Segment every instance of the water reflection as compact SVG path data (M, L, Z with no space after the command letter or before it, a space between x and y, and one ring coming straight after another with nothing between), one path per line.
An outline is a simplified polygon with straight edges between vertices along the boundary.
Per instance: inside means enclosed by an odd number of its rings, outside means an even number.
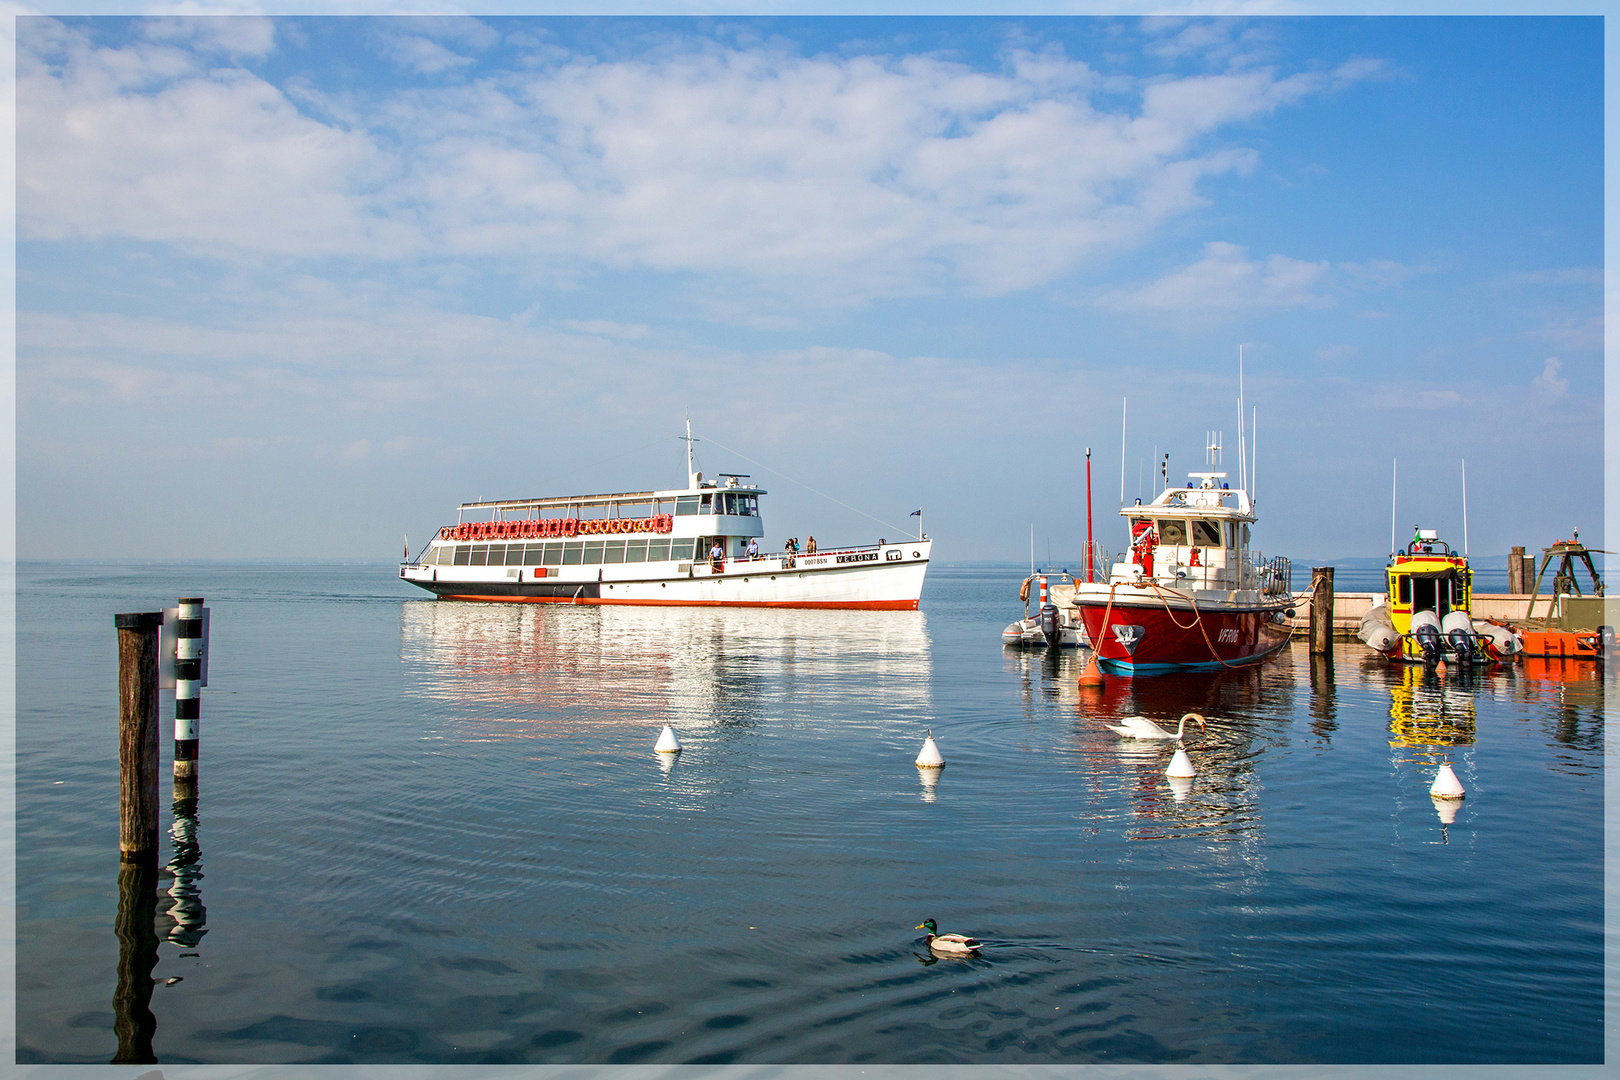
M1484 676L1462 667L1441 676L1425 664L1387 664L1387 676L1391 695L1390 718L1391 746L1418 748L1468 746L1474 744L1476 727L1475 688Z
M1244 858L1258 858L1261 788L1255 768L1256 759L1270 746L1288 744L1287 723L1295 694L1293 664L1285 657L1271 664L1214 672L1192 672L1136 679L1108 677L1101 688L1077 688L1076 681L1085 657L1067 658L1060 697L1072 698L1078 715L1074 742L1092 770L1101 795L1124 794L1131 822L1126 835L1136 841L1191 836L1248 846ZM1177 743L1120 737L1105 725L1126 716L1143 715L1172 731L1186 711L1205 715L1208 727L1198 732L1190 728L1182 743L1199 773L1195 778L1171 778L1164 775Z
M121 863L118 877L118 907L114 931L120 946L114 997L114 1030L119 1045L112 1064L144 1064L157 1062L152 1045L156 1024L150 1005L153 988L152 972L158 963L158 937L155 929L157 869L154 860Z
M930 699L930 645L924 613L494 604L426 601L401 605L402 659L418 676L413 692L472 711L450 736L461 740L498 739L671 723L682 737L695 730L749 729L806 704L880 686L886 708L909 721L927 716Z
M163 872L173 879L167 891L172 901L165 912L159 916L159 928L165 940L182 948L195 949L206 932L206 909L201 900L200 882L203 877L198 829L197 799L177 799L172 806L173 821L170 831L172 855Z

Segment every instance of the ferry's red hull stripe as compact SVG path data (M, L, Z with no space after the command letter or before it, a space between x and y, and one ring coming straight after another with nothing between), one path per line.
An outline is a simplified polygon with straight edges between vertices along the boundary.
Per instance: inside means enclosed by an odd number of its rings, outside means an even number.
M783 601L779 602L718 600L648 600L593 597L494 595L442 593L439 598L446 600L516 603L546 603L592 605L740 607L860 610L918 610L919 600L825 601Z

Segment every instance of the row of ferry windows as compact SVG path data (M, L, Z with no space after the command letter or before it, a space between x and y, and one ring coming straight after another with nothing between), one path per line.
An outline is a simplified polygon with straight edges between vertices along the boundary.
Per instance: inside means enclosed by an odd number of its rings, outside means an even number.
M691 560L694 548L694 540L621 540L536 543L439 545L430 550L426 562L430 565L481 566L539 566L612 564Z
M1237 547L1238 523L1225 522L1225 544L1222 540L1223 531L1221 522L1207 519L1160 519L1155 524L1159 543L1167 546ZM1153 523L1148 519L1134 519L1133 535L1137 534L1141 528ZM1247 525L1241 525L1243 544L1249 543L1249 529ZM1191 529L1192 540L1188 540L1188 525Z
M757 495L719 492L687 496L681 496L676 499L675 516L681 516L719 514L741 516L757 516Z

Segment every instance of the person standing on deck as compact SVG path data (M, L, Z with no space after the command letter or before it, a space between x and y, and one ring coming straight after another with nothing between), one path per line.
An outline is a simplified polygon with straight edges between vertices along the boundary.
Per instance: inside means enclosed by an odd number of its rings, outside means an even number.
M757 538L750 538L747 545L747 555L750 560L756 560L759 555Z
M806 554L811 555L815 554L817 550L817 546L815 538L812 535L807 538L806 547Z
M720 572L723 568L723 558L724 550L719 539L717 537L713 542L710 553L711 567L714 572Z

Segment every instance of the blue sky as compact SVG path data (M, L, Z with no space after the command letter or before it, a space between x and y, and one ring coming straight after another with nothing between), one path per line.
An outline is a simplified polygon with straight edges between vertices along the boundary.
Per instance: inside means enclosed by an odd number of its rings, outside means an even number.
M1603 28L1596 18L458 18L27 18L18 20L18 557L389 557L451 519L460 500L679 485L682 411L690 407L704 470L750 472L768 488L767 536L862 542L896 531L808 491L813 487L899 527L920 504L942 560L1024 558L1033 523L1041 555L1078 552L1084 537L1084 449L1092 446L1099 538L1117 548L1122 396L1128 399L1125 496L1151 495L1152 455L1169 450L1173 480L1202 465L1205 431L1220 429L1237 473L1237 353L1245 345L1247 402L1258 411L1260 545L1305 561L1388 552L1391 459L1400 459L1400 528L1437 526L1461 543L1460 461L1468 461L1470 549L1478 555L1602 534Z

